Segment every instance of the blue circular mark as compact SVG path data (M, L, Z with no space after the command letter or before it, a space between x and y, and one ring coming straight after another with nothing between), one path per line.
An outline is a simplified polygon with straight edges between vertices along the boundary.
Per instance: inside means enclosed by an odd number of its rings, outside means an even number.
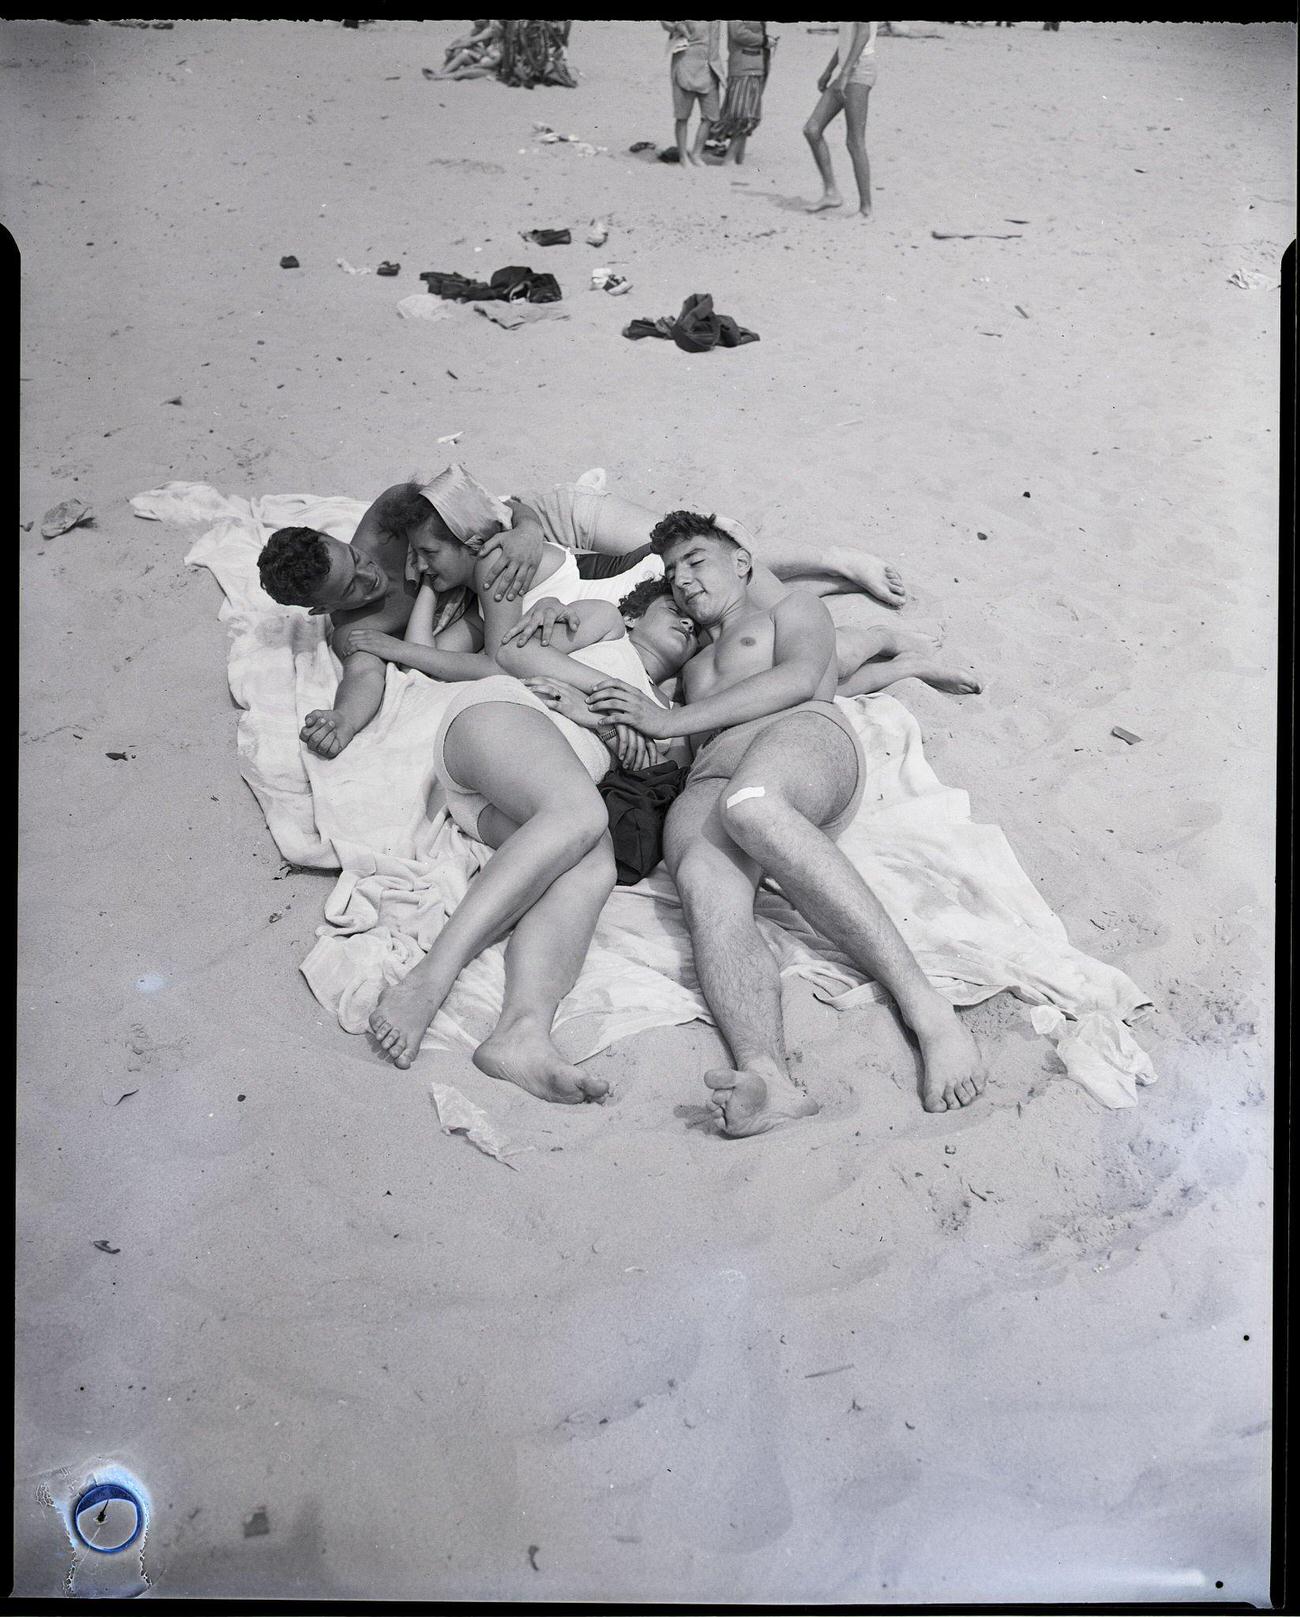
M98 1553L116 1553L130 1546L139 1536L144 1526L144 1511L140 1500L130 1489L116 1482L104 1482L91 1487L78 1500L73 1511L73 1522L78 1536L87 1547ZM134 1526L130 1534L118 1543L102 1545L93 1542L82 1525L83 1516L99 1512L101 1516L105 1507L114 1500L124 1501L134 1511Z

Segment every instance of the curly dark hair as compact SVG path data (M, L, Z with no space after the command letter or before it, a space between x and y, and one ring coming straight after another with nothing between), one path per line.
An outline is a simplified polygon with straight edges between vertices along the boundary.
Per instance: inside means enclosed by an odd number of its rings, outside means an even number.
M259 555L258 566L262 588L281 605L308 605L328 576L331 563L323 534L307 527L286 527L273 533Z
M644 579L619 601L618 610L625 619L635 622L641 619L650 605L657 599L671 596L671 589L664 577Z
M662 557L667 549L677 543L698 537L706 537L721 541L736 549L745 549L738 540L717 525L716 513L708 515L684 510L671 511L661 519L651 531L650 542L654 552Z
M400 540L408 540L412 530L437 514L432 504L423 493L421 484L413 477L389 493L377 507L374 514L383 531L390 537Z

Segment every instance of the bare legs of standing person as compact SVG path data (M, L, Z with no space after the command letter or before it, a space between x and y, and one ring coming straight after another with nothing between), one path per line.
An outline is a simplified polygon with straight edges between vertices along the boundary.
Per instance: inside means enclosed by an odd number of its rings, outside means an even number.
M823 92L803 131L808 142L823 184L823 196L807 210L816 213L843 206L843 199L836 186L830 152L825 137L827 127L842 110L845 116L846 143L859 194L859 215L868 220L872 215L870 168L865 145L865 135L870 86L850 83L844 93L830 87Z

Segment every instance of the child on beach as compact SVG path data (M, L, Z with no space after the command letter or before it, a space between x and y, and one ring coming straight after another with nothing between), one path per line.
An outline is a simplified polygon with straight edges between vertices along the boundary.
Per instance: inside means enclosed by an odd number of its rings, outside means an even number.
M839 113L844 112L846 143L859 192L859 216L870 220L872 213L869 164L865 144L865 135L869 95L877 76L875 46L878 22L841 21L837 49L817 82L821 97L803 129L823 184L823 196L807 210L814 213L842 206L843 200L836 186L829 149L825 139L825 130Z
M705 141L721 112L720 87L726 78L721 56L721 23L716 20L661 20L661 26L667 31L676 143L682 167L702 164ZM688 126L692 108L697 103L700 119L693 147L688 145Z

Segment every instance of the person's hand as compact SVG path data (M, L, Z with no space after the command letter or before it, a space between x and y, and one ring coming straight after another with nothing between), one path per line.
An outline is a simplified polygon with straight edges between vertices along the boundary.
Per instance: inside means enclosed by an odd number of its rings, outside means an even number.
M831 79L831 69L828 67L820 76L817 82L818 92L825 92L830 85Z
M342 657L358 652L364 652L388 662L401 661L406 650L406 642L401 638L369 628L355 626L345 630L343 636L346 649L341 649L336 638L335 653Z
M495 600L516 599L528 592L543 554L544 541L540 528L531 522L526 528L497 533L484 543L479 558L491 557L490 565L484 575L484 588L493 591Z
M536 633L542 646L549 646L554 629L562 622L572 634L581 626L581 616L574 605L566 605L555 598L545 598L537 603L519 622L505 631L501 638L502 646L512 641L522 646Z
M647 770L658 762L659 748L637 730L623 724L616 724L615 729L618 740L616 755L624 768L636 772Z
M543 701L547 707L584 728L596 730L606 722L588 709L584 695L580 690L564 681L542 677L527 677L521 682Z
M356 732L351 723L335 710L316 710L307 714L304 724L300 732L300 738L314 753L324 758L335 758L353 739Z
M667 727L669 716L668 711L634 688L616 680L606 680L596 687L587 698L588 707L601 715L604 721L629 725L651 738L667 739L669 735Z

